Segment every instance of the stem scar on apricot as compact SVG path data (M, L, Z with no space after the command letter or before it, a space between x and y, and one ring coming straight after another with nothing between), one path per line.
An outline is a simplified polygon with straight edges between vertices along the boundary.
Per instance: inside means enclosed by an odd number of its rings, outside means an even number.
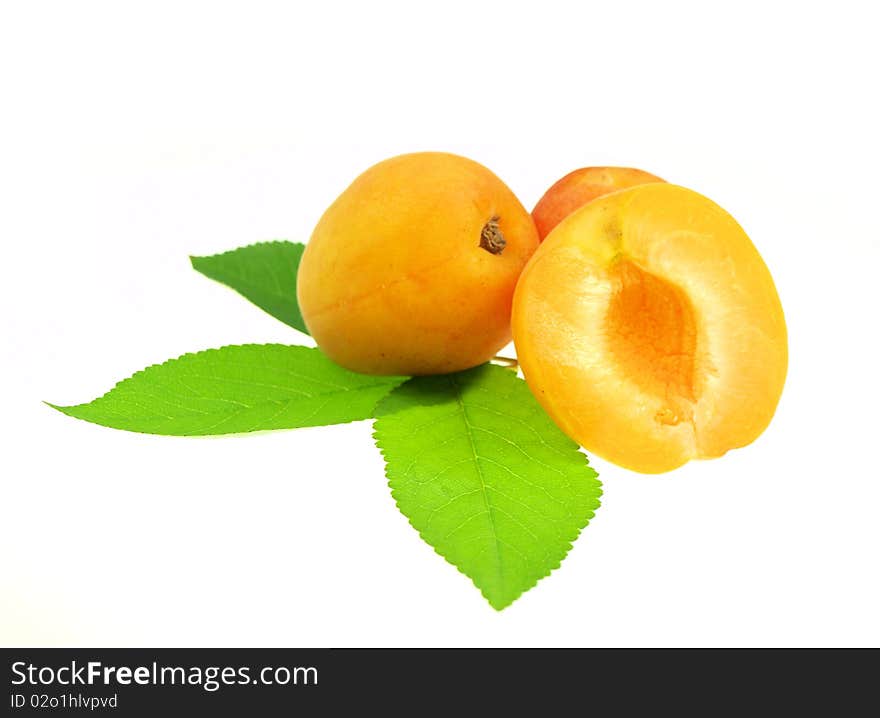
M480 247L490 253L496 255L502 253L506 245L506 241L500 229L499 225L500 217L494 214L486 223L481 230L480 243Z
M426 152L403 155L385 160L362 173L324 212L306 247L298 269L296 291L303 318L317 345L331 360L350 370L369 374L407 376L455 373L487 362L511 340L510 322L513 292L521 271L539 243L534 221L510 189L488 169L471 160L446 153Z

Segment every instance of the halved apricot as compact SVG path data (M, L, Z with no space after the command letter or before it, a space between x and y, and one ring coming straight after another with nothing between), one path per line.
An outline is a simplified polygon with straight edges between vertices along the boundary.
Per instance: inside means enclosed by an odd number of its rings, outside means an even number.
M725 210L696 192L663 182L638 186L596 199L562 221L548 236L523 271L514 297L513 334L519 360L531 390L560 427L585 448L621 466L648 473L668 471L696 458L716 457L754 441L769 424L781 394L787 370L787 333L782 307L769 271L746 233Z
M597 198L606 194L642 184L663 181L660 177L638 169L625 167L587 167L574 170L553 184L541 198L532 212L541 241L557 224L574 211Z
M510 318L513 293L521 270L539 243L532 218L507 186L488 169L471 160L446 153L424 152L398 156L377 164L358 177L323 214L306 246L298 272L298 299L306 325L321 349L340 365L363 373L409 375L447 373L465 369L487 361L511 339Z

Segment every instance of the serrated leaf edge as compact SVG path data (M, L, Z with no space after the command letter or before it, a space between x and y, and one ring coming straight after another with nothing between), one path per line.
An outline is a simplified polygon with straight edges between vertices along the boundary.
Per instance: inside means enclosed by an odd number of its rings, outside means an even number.
M75 409L91 404L106 397L121 385L155 368L169 365L191 357L219 352L231 348L278 348L300 350L311 353L321 351L316 348L278 343L248 343L228 345L185 353L162 362L151 364L118 381L108 390L101 395L89 401L72 405L62 406L43 400L44 404L61 413L77 420L115 430L128 432L190 439L197 438L206 438L214 436L223 436L227 437L272 431L284 431L293 429L258 429L242 432L234 432L226 434L188 435L176 434L163 434L155 432L135 431L110 426L89 420L71 413ZM389 393L409 379L409 377L401 377L401 381L397 384L389 387ZM367 419L352 419L348 421L335 422L340 425ZM377 383L372 385L365 385L359 388L366 389L381 386ZM284 405L283 401L267 401L266 404ZM385 398L377 399L377 405ZM316 428L314 427L297 427L301 428Z
M209 275L196 266L197 260L204 260L215 259L256 247L276 245L290 245L305 248L304 243L283 239L274 239L255 242L218 253L207 255L189 255L190 263L192 268L206 278L234 292L262 311L268 314L285 325L309 337L309 332L305 329L294 325L274 315L243 294L240 290L223 281ZM299 309L300 318L302 314Z
M196 260L205 259L212 259L236 253L243 250L259 246L280 245L291 245L304 246L306 244L284 239L274 239L272 240L262 240L221 252L207 255L188 255L192 265ZM196 271L200 271L194 265L193 267Z
M438 550L413 523L409 516L403 511L397 499L397 493L391 485L392 479L388 471L389 464L385 449L376 429L376 422L380 421L382 417L374 417L372 436L385 464L385 472L386 482L398 510L406 519L409 524L418 534L421 539L449 564L455 567L457 571L469 579L493 609L500 612L511 605L533 588L542 580L550 576L552 572L560 568L562 562L568 555L573 548L573 544L595 516L597 511L602 505L600 500L603 495L603 487L597 471L589 464L589 456L579 451L587 467L592 473L591 479L597 482L596 507L589 512L582 525L577 528L575 534L570 538L562 535L564 550L558 558L554 558L553 562L544 573L537 576L516 595L508 601L501 603L494 601L474 580L468 573ZM511 374L510 379L517 381L522 381L518 376Z

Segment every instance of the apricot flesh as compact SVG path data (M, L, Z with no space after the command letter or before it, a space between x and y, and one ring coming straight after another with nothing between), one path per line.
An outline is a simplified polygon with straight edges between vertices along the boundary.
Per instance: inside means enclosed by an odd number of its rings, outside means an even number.
M357 178L322 215L306 247L298 271L298 300L306 325L320 348L333 360L351 370L371 374L416 375L454 372L484 363L509 341L512 297L519 274L539 243L532 218L508 187L488 169L471 160L447 153L424 152L397 156L374 165Z
M787 372L787 333L782 307L769 271L746 233L725 210L696 192L670 184L654 182L597 198L562 221L547 237L523 271L515 295L512 323L518 358L531 390L559 426L583 447L612 462L639 472L656 473L672 470L692 459L716 457L754 441L769 424L781 394Z
M574 211L597 198L610 193L642 184L665 181L658 177L639 169L624 167L587 167L572 171L553 184L541 198L533 210L532 214L542 241L558 223Z

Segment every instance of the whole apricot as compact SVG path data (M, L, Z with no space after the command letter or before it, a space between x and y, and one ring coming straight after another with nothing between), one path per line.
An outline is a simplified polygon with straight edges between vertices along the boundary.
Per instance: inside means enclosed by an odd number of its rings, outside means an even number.
M509 341L512 297L519 274L539 243L532 218L508 187L488 169L470 159L446 153L424 152L398 156L376 164L358 177L323 214L306 246L298 272L298 299L305 323L320 348L334 361L354 371L373 374L418 375L455 372L486 362Z
M519 360L530 389L559 426L585 448L615 463L641 472L654 473L671 470L694 458L716 457L756 439L771 421L783 388L787 369L787 334L783 312L772 277L752 242L734 218L710 200L690 190L663 182L623 190L594 200L562 221L547 237L522 273L514 298L513 334Z
M598 197L617 191L642 184L665 181L658 177L639 169L623 167L587 167L572 171L552 185L541 198L533 210L532 214L541 240L545 238L555 226L571 213Z

